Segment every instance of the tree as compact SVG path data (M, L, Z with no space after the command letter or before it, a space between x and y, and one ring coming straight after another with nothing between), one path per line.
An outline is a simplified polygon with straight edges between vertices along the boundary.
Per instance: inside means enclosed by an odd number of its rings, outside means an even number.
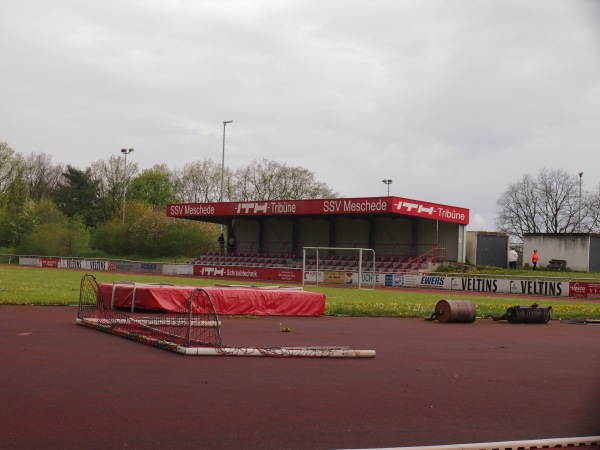
M132 201L127 203L128 219L124 224L117 216L97 227L92 234L92 248L114 255L141 255L153 257L162 256L191 256L193 251L210 245L215 241L218 230L216 225L203 222L189 221L166 217L164 210L158 210L148 205Z
M77 231L78 219L70 223L66 216L58 209L54 202L49 199L44 199L37 201L29 199L19 211L10 210L0 215L0 245L4 245L17 248L19 252L30 254L59 254L60 240L69 237L68 232ZM78 242L85 242L85 232L83 231L76 236L82 236L82 240L78 238ZM68 248L73 249L73 245L69 247L62 245L66 252Z
M12 149L7 143L0 142L0 211L5 210L10 206L12 209L17 210L24 206L27 197L27 192L25 179L26 165L23 157Z
M590 232L600 232L600 183L597 187L595 192L582 192L582 205L581 228Z
M101 200L98 194L100 181L94 179L90 168L82 171L68 164L67 169L63 174L63 179L56 188L53 198L58 207L67 217L72 218L76 216L80 217L85 225L89 227L93 227L110 217L110 213L103 208Z
M232 196L236 201L259 200L296 200L318 198L333 198L339 195L332 191L325 183L317 182L313 173L306 169L299 167L292 167L270 160L263 159L258 163L255 159L250 165L235 172L233 179Z
M44 153L33 153L26 157L26 178L29 195L32 199L38 201L47 198L51 198L55 188L57 187L61 179L64 168L62 164L53 165L51 156Z
M200 203L207 202L216 202L220 200L221 165L212 160L206 158L185 165L179 174L178 197L180 202L196 202ZM229 175L229 171L225 170L226 175ZM224 199L229 197L224 195Z
M128 198L155 207L164 207L169 203L174 202L175 196L175 183L174 176L168 168L166 164L158 164L150 169L146 169L132 181L128 189Z
M588 194L580 200L579 189L579 179L577 175L571 175L561 169L552 170L542 169L536 179L529 175L524 175L522 179L515 183L510 184L508 188L497 200L498 212L496 222L498 229L522 239L525 233L558 233L591 232L597 225L598 221L594 214L592 198Z
M77 216L63 223L51 222L43 223L39 225L30 233L24 237L23 241L16 250L23 254L32 254L46 256L78 256L82 250L88 248L89 242L89 231Z
M103 160L99 160L91 164L92 178L98 182L98 193L99 201L106 213L107 218L111 217L121 210L123 204L124 192L126 185L128 189L132 179L138 171L138 167L137 163L133 162L128 163L125 171L125 159L122 157L112 155L108 161Z

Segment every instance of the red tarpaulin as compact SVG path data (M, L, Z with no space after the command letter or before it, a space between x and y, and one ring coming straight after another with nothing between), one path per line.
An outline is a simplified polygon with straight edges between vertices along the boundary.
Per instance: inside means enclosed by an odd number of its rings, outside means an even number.
M218 314L245 315L319 316L324 314L325 306L325 294L286 289L273 289L242 287L202 287L210 296ZM104 304L131 309L133 298L135 310L155 310L171 312L188 299L196 287L146 284L124 284L100 283L99 287L103 297Z

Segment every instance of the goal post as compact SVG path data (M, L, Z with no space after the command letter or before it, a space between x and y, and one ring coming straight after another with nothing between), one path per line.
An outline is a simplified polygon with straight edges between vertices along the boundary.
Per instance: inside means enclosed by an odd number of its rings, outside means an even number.
M358 273L358 288L362 290L363 284L370 285L370 289L374 289L376 276L375 275L376 266L375 261L375 250L368 248L344 247L303 247L302 264L302 285L304 288L308 278L313 278L309 274L314 273L314 279L317 286L319 285L319 280L327 273L333 274L343 272ZM356 261L358 265L351 267L347 267L342 264L349 260L344 260L342 256L348 256L348 254L356 257L351 259L352 262ZM370 282L363 281L363 274L370 274ZM311 265L312 255L314 256L315 263ZM342 263L341 267L338 263Z

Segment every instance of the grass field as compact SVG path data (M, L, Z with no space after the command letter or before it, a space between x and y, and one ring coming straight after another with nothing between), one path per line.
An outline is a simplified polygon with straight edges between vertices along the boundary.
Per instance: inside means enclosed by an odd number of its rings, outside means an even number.
M509 296L468 295L443 291L436 292L395 289L361 290L343 287L309 286L305 290L324 293L326 297L326 315L366 316L373 317L427 317L432 313L437 302L442 299L468 299L476 305L478 317L485 317L489 315L500 316L510 307L515 305L528 306L535 301L542 306L553 306L552 319L600 319L600 302L594 302L563 298L559 299L549 299L532 297L526 299ZM0 305L77 305L79 298L79 285L85 271L12 266L0 266ZM128 281L154 283L164 282L177 285L196 286L213 286L216 280L187 277L175 277L148 275L139 275L108 272L93 272L98 282ZM548 273L549 277L557 273ZM243 284L236 280L235 284ZM589 279L589 273L584 276Z

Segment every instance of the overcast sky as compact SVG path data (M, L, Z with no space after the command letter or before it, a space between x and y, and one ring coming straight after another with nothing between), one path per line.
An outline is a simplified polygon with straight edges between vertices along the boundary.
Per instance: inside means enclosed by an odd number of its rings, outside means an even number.
M120 154L120 148L135 148L128 160L137 162L140 170L165 162L171 170L205 157L221 162L224 120L234 120L226 129L225 165L234 170L262 158L308 169L344 198L388 195L383 179L393 179L389 194L471 209L471 230L495 231L496 201L499 195L525 174L537 175L541 168L563 169L575 175L583 170L583 190L596 190L600 181L600 1L592 0L220 0L104 0L96 3L73 0L7 0L0 3L0 140L22 154L49 153L55 163L71 164L83 170L95 161Z

